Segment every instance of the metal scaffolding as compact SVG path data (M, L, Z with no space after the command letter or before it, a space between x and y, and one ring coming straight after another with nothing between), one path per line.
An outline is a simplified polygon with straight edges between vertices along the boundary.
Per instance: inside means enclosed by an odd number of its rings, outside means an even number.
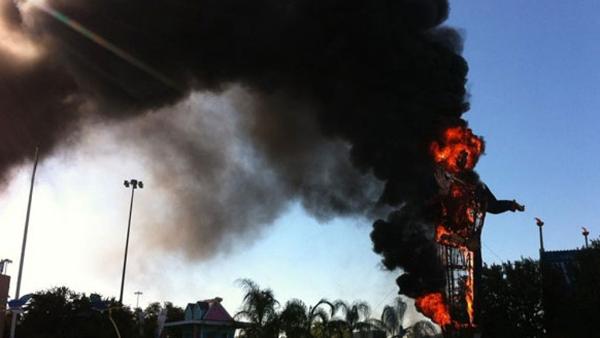
M447 183L448 192L441 202L443 212L441 225L443 234L437 235L438 251L439 258L445 269L446 286L444 291L449 311L453 322L444 332L445 337L474 337L477 330L478 294L482 264L480 247L481 243L480 237L486 212L486 201L479 196L476 185L470 184L451 176L445 176L449 179Z

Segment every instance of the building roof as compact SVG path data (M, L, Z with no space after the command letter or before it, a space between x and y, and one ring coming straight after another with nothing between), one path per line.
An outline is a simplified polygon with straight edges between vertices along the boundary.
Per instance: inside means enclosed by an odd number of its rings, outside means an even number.
M230 315L221 304L222 298L215 298L214 300L208 301L208 310L204 313L203 319L209 321L233 321L233 319Z
M562 250L558 251L545 251L541 252L541 262L548 267L553 267L556 272L560 273L564 281L566 288L569 289L573 287L573 277L578 265L578 256L581 250ZM550 280L544 279L545 283Z
M222 298L217 297L215 298L206 300L198 301L195 303L189 303L186 308L185 314L185 320L194 320L217 321L225 322L234 320L231 316L224 308L221 304Z
M184 325L195 325L222 326L241 327L245 326L245 323L235 321L233 318L221 304L223 298L216 297L216 298L189 303L185 310L185 317L183 321L170 322L165 324L165 327L179 326Z
M575 261L580 250L561 250L559 251L542 251L541 256L542 260L546 263L557 263L570 262Z

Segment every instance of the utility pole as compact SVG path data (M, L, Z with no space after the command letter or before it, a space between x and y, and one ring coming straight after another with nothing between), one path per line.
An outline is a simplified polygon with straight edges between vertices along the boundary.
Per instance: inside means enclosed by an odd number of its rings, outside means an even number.
M131 221L134 196L135 189L139 188L142 189L143 187L143 182L135 179L130 179L129 181L125 180L123 185L127 188L131 187L131 196L130 207L127 232L125 249L123 266L122 275L121 286L120 291L119 304L123 305L123 295L125 278L127 261L128 249L129 240L130 234Z
M24 262L25 253L28 230L32 200L33 189L35 180L35 176L37 168L38 162L39 149L36 146L34 164L31 179L30 189L25 223L23 239L17 281L15 299L19 299L20 295L20 289L22 278L22 274ZM15 336L17 313L13 312L12 315L11 325L10 338L14 338Z

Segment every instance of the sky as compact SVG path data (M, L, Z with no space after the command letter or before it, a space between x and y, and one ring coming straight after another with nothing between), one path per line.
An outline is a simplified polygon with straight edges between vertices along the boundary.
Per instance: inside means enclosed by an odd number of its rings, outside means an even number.
M338 218L323 223L309 216L297 202L291 201L273 224L260 229L247 241L232 241L226 251L206 260L195 259L136 242L136 238L152 232L160 234L159 241L168 242L178 236L176 224L169 224L169 213L177 209L156 190L156 177L146 170L148 158L139 152L140 145L130 141L119 142L117 138L131 127L115 123L100 130L84 128L69 145L39 165L36 181L21 293L65 285L77 291L118 297L130 193L123 185L123 179L136 178L144 181L144 189L136 190L124 302L135 306L135 291L142 290L141 305L154 301L171 301L180 306L192 301L220 296L229 312L237 312L243 292L235 282L240 278L253 278L260 286L272 288L280 301L298 297L310 305L321 298L368 301L376 314L395 297L397 290L394 280L399 272L387 272L380 265L380 257L373 253L369 236L372 220L359 218ZM600 189L600 162L597 155L600 102L600 71L597 66L600 5L597 1L457 1L451 1L452 7L448 24L460 29L465 38L464 56L469 63L470 112L465 115L472 129L487 140L486 154L480 159L477 170L498 198L515 199L526 205L526 212L487 216L482 238L484 260L489 263L538 256L539 242L534 216L545 220L544 237L546 250L571 249L582 245L581 226L589 228L592 238L597 238L600 227L596 197ZM31 162L15 168L6 189L0 196L0 257L13 259L8 271L15 283L31 172ZM221 95L195 93L183 103L213 112L235 109L228 102L228 93Z

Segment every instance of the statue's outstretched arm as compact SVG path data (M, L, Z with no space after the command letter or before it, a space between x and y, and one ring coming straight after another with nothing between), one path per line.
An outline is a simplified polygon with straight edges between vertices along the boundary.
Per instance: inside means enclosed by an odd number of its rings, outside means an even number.
M508 211L524 211L525 207L514 200L497 200L496 198L486 185L484 185L484 193L487 199L487 209L486 211L493 214L497 214L502 213Z

